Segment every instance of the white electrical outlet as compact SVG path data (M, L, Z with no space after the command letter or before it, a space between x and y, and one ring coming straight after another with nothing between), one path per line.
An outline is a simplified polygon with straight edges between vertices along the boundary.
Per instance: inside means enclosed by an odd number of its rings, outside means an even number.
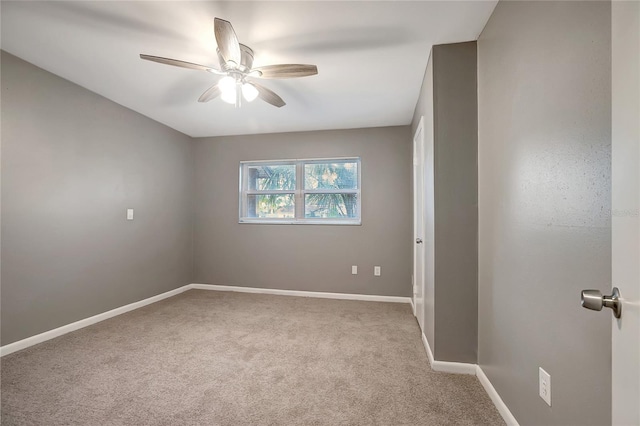
M551 407L551 380L550 376L546 371L539 367L539 396Z
M379 266L374 266L374 276L380 276L381 274L381 267Z
M353 265L352 268L351 272L353 275L357 275L358 271L358 269L357 265Z
M126 216L127 220L133 220L134 216L134 210L129 208L126 212Z

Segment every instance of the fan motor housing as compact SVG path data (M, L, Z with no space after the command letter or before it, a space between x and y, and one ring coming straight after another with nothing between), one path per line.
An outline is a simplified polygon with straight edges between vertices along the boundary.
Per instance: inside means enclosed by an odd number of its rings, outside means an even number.
M240 43L241 57L241 62L237 69L244 73L248 73L251 69L253 65L254 55L253 50L249 47L245 45ZM219 49L216 49L219 61L221 66L223 70L228 71L235 69L235 68L229 66L222 57L220 53Z

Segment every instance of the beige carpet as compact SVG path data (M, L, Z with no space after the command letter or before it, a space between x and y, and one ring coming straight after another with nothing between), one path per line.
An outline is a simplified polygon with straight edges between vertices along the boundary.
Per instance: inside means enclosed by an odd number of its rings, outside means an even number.
M192 290L180 295L4 357L1 362L1 400L2 424L11 425L389 425L492 425L505 424L474 376L437 373L430 370L417 325L409 305L403 304L318 299Z

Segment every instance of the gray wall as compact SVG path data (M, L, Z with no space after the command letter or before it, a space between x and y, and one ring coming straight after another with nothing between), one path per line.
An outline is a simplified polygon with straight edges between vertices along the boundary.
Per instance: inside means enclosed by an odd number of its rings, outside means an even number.
M429 115L433 110L433 129L426 129L431 117L425 117L425 132L433 131L434 151L434 226L435 230L434 303L426 303L427 331L429 318L433 317L434 325L433 339L429 341L436 360L472 363L477 363L477 270L477 83L476 73L477 51L475 42L433 46L431 59L433 81L429 81L431 75L428 69L414 116L412 128L416 127L422 115ZM427 300L431 289L427 287Z
M434 357L441 360L477 363L477 255L477 231L478 227L477 198L477 51L475 42L433 46L434 127L435 215L435 319L436 327Z
M195 139L195 283L331 292L399 296L411 296L412 223L411 218L411 175L412 161L410 128L400 127L207 138ZM335 157L360 156L362 160L362 226L238 224L238 197L239 161L257 160ZM373 277L374 264L382 267L381 277ZM359 265L359 275L351 275L351 265Z
M190 138L2 51L1 63L2 175L2 346L9 343L190 283L192 269L192 156ZM125 221L125 208L135 208L135 221Z
M591 312L580 307L579 291L588 287L608 291L611 283L610 175L611 135L610 2L499 2L479 41L479 363L521 425L604 425L610 423L611 349L611 316L609 312ZM538 397L538 366L551 374L552 408Z

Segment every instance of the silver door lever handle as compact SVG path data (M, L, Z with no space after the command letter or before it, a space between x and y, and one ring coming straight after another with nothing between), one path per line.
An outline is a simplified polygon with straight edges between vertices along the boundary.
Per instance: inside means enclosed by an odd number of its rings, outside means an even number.
M604 306L613 310L613 315L617 318L621 318L622 308L622 304L620 300L620 293L618 288L614 287L611 296L603 296L599 290L583 290L581 293L581 306L587 309L600 311Z

